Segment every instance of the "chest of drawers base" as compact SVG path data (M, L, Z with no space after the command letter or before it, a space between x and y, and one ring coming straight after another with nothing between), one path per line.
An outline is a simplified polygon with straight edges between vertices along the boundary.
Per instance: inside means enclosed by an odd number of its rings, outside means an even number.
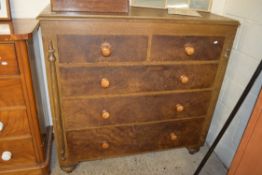
M100 159L168 149L180 147L187 147L190 153L196 152L204 142L215 106L238 23L229 19L209 14L203 14L203 18L196 18L176 16L169 16L166 11L137 8L130 8L130 15L93 15L77 12L73 18L65 13L50 13L48 9L40 15L47 70L48 83L52 108L56 142L58 150L58 156L61 168L68 172L72 171L77 163L82 161Z

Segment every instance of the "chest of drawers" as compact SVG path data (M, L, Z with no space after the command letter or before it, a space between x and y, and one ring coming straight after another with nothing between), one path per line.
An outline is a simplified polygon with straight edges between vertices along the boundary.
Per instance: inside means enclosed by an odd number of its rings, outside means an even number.
M10 34L0 34L0 175L23 175L27 174L38 175L45 175L49 174L49 157L52 132L51 132L50 128L47 133L47 137L42 137L40 130L38 119L38 115L41 114L37 104L37 100L35 93L37 90L35 81L33 81L35 74L33 67L35 60L33 49L33 41L32 36L34 31L38 25L38 21L34 20L15 20L11 22L0 23L1 26L9 27Z
M192 152L197 151L204 142L221 85L232 44L238 24L236 21L206 13L202 13L203 17L199 18L167 15L167 11L139 8L131 8L129 14L123 15L80 13L53 13L48 9L39 16L42 31L48 78L59 161L62 168L66 171L72 171L74 166L80 161L98 159L173 148L178 147L186 147Z

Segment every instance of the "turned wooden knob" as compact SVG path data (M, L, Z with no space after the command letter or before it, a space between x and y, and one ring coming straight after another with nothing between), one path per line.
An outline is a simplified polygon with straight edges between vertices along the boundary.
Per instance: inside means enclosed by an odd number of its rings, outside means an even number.
M171 133L170 134L170 139L173 141L177 140L177 135L173 132Z
M190 46L185 46L185 53L189 56L193 55L195 52L195 51L194 47Z
M102 112L102 118L105 119L109 119L110 117L110 113L108 111L104 110Z
M177 112L181 112L184 111L184 106L180 104L177 104L176 106L176 110Z
M110 146L108 142L104 141L101 146L103 149L108 149Z
M108 79L106 78L102 78L101 81L101 87L106 88L108 88L110 85L110 83Z
M102 42L100 49L101 47L101 52L102 56L107 57L109 57L112 53L112 48L110 44L106 42L104 42L103 44Z
M180 82L183 84L185 84L189 82L189 77L185 75L181 75L180 78Z

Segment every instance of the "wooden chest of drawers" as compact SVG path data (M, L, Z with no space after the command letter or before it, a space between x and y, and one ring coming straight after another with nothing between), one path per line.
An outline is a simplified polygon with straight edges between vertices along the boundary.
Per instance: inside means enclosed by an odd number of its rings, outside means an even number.
M0 175L23 175L27 174L38 175L45 175L49 174L49 157L52 132L49 130L48 134L49 138L44 139L41 135L37 114L42 114L37 109L37 103L34 91L38 89L33 85L34 73L29 67L33 67L35 59L33 49L33 43L32 34L38 25L38 21L34 20L15 20L9 23L0 23L0 25L9 25L11 33L12 34L0 35Z
M179 147L186 147L192 152L197 151L204 142L221 85L238 23L229 19L205 13L199 18L166 15L166 11L149 9L133 8L128 15L95 15L88 13L50 13L49 9L43 12L39 18L41 23L52 107L59 161L62 168L67 171L73 170L74 165L80 161L97 159Z

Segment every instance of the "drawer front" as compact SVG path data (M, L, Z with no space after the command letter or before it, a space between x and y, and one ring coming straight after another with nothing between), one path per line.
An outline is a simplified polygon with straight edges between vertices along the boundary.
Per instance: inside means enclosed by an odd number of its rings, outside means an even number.
M14 111L0 111L0 138L6 137L19 136L30 134L28 122L27 115L25 110L16 110Z
M27 139L16 140L8 141L0 141L0 156L1 154L0 161L0 169L12 166L13 167L14 166L34 164L36 161L34 154L33 144L30 137ZM7 151L11 153L11 156L10 160L8 160L4 161L2 158L4 152L6 152Z
M110 128L103 128L84 130L75 131L67 132L67 137L69 153L69 159L84 160L101 158L113 156L127 155L130 154L164 149L176 147L181 146L188 146L197 144L199 139L202 125L203 119L198 118L196 119L181 121L166 122L155 124L142 125L126 126L122 126Z
M1 43L0 46L0 76L3 75L8 75L19 74L19 70L16 55L15 48L14 44L5 44Z
M192 93L172 94L162 95L140 96L123 97L105 98L94 99L78 100L64 100L62 106L63 116L65 121L65 125L67 129L75 129L98 126L121 124L145 122L155 121L178 118L189 117L194 117L206 115L211 95L211 92L206 92Z
M62 95L65 96L74 96L97 95L118 94L133 93L138 92L161 91L165 90L188 89L208 88L212 86L216 75L217 64L205 64L201 65L194 64L190 65L175 65L153 66L143 66L121 67L99 67L87 68L83 67L65 68L60 68Z
M23 96L22 87L20 81L20 79L0 79L0 108L3 107L21 106L24 105L24 100Z
M173 36L155 35L152 39L151 60L156 61L170 61L174 60L178 61L189 60L215 60L219 59L222 51L224 42L224 38L222 37L212 37L190 36Z
M58 44L59 57L60 63L84 63L107 62L121 62L144 61L147 55L148 39L146 36L116 36L98 35L94 36L90 35L58 35Z

